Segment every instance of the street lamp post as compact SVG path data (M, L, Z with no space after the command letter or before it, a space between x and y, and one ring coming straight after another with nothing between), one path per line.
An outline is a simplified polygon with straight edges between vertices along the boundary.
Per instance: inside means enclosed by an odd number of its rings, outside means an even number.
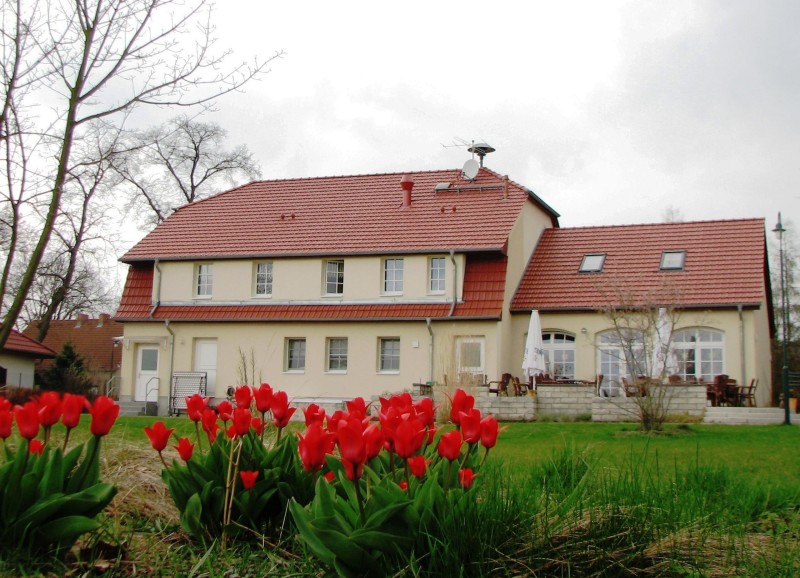
M779 242L780 275L781 293L781 314L782 336L782 384L785 414L784 420L784 424L790 425L789 389L788 348L788 328L789 318L788 295L786 289L785 276L783 235L786 230L783 226L781 220L781 215L779 212L777 225L773 231L778 236Z

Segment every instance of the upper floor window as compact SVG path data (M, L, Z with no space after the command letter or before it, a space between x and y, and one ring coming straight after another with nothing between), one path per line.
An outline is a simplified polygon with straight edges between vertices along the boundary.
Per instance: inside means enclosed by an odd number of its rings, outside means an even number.
M305 370L306 347L306 338L288 338L286 341L285 366L286 371L301 371Z
M404 263L402 258L389 258L384 260L383 265L383 293L402 293L403 289L403 265Z
M330 372L342 372L347 370L348 342L347 338L329 338L327 341L327 370Z
M586 254L583 258L578 272L600 272L603 268L606 254Z
M677 367L677 373L686 381L695 378L710 382L718 375L725 373L724 354L724 334L718 330L703 328L691 328L673 332L672 340L672 349Z
M213 268L212 264L198 264L195 268L195 295L198 297L211 297L213 285Z
M575 379L575 336L564 332L554 332L548 331L542 333L544 356L548 372L554 377L570 379Z
M446 261L444 257L432 257L429 261L429 291L432 293L443 293L445 290L445 281Z
M256 264L255 275L255 292L256 296L269 296L272 294L273 274L273 266L272 262L260 262Z
M400 339L395 337L390 338L379 338L379 353L378 366L379 372L390 372L394 373L399 371L400 355Z
M343 293L344 277L344 260L328 260L326 264L325 293L329 295L340 295Z
M663 251L662 254L660 266L660 270L683 270L687 251L681 250L679 251Z

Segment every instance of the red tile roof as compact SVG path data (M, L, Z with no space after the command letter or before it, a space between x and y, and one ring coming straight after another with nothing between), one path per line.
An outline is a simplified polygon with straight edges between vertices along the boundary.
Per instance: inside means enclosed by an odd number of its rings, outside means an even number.
M30 338L15 330L12 330L8 339L2 350L9 353L23 354L35 358L51 358L55 356L56 352L44 345Z
M183 207L174 213L121 258L123 262L209 258L224 258L405 253L445 251L504 251L511 230L524 203L533 202L550 216L555 227L559 215L527 189L483 167L474 181L462 180L460 169L409 173L414 182L411 205L404 206L401 184L402 173L314 178L254 182ZM450 190L436 192L437 183L450 183Z
M768 280L767 276L765 226L763 219L734 220L576 228L547 229L543 233L512 302L512 311L545 310L597 309L616 301L620 294L639 303L654 304L675 304L686 307L716 307L737 305L758 306L767 303ZM686 250L684 271L659 271L663 250ZM580 273L579 268L584 254L607 253L602 273Z
M442 319L450 316L451 303L339 304L316 304L300 305L278 304L236 305L217 305L203 304L158 306L154 311L152 319L157 320L190 321L326 321L401 320ZM507 265L506 256L469 254L467 258L462 301L457 304L453 312L453 317L476 319L499 319L501 315ZM122 299L115 318L121 321L135 321L150 320L152 286L153 280L152 265L135 264L130 267Z
M123 336L123 325L105 316L100 319L91 319L82 314L79 319L59 320L52 320L43 344L58 353L62 350L65 343L71 342L75 351L84 358L85 366L88 370L105 371L113 371L120 360L120 353L114 353L114 338ZM33 321L24 331L25 335L33 339L38 333L39 321ZM47 367L51 363L45 362L41 367Z

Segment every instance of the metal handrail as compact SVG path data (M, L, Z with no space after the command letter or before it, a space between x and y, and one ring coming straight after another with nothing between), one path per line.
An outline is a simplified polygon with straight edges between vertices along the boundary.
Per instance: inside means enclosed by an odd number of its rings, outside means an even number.
M157 393L160 388L160 378L156 376L150 378L146 384L146 388L145 403L151 403L149 399L149 395L151 391L155 390ZM154 380L158 383L154 388L150 387L150 383ZM156 395L156 403L158 397Z
M115 399L114 394L116 394L117 387L114 383L118 376L114 375L105 383L104 389L106 396L111 397L109 398Z

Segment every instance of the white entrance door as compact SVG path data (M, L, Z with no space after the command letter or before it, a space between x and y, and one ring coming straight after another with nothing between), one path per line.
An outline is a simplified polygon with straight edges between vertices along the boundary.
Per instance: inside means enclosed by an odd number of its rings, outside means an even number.
M194 351L194 371L199 372L205 372L207 375L207 382L206 395L211 396L216 396L217 351L217 339L196 339Z
M137 356L135 401L157 401L159 389L158 367L159 357L159 348L156 346L143 345L138 348Z

